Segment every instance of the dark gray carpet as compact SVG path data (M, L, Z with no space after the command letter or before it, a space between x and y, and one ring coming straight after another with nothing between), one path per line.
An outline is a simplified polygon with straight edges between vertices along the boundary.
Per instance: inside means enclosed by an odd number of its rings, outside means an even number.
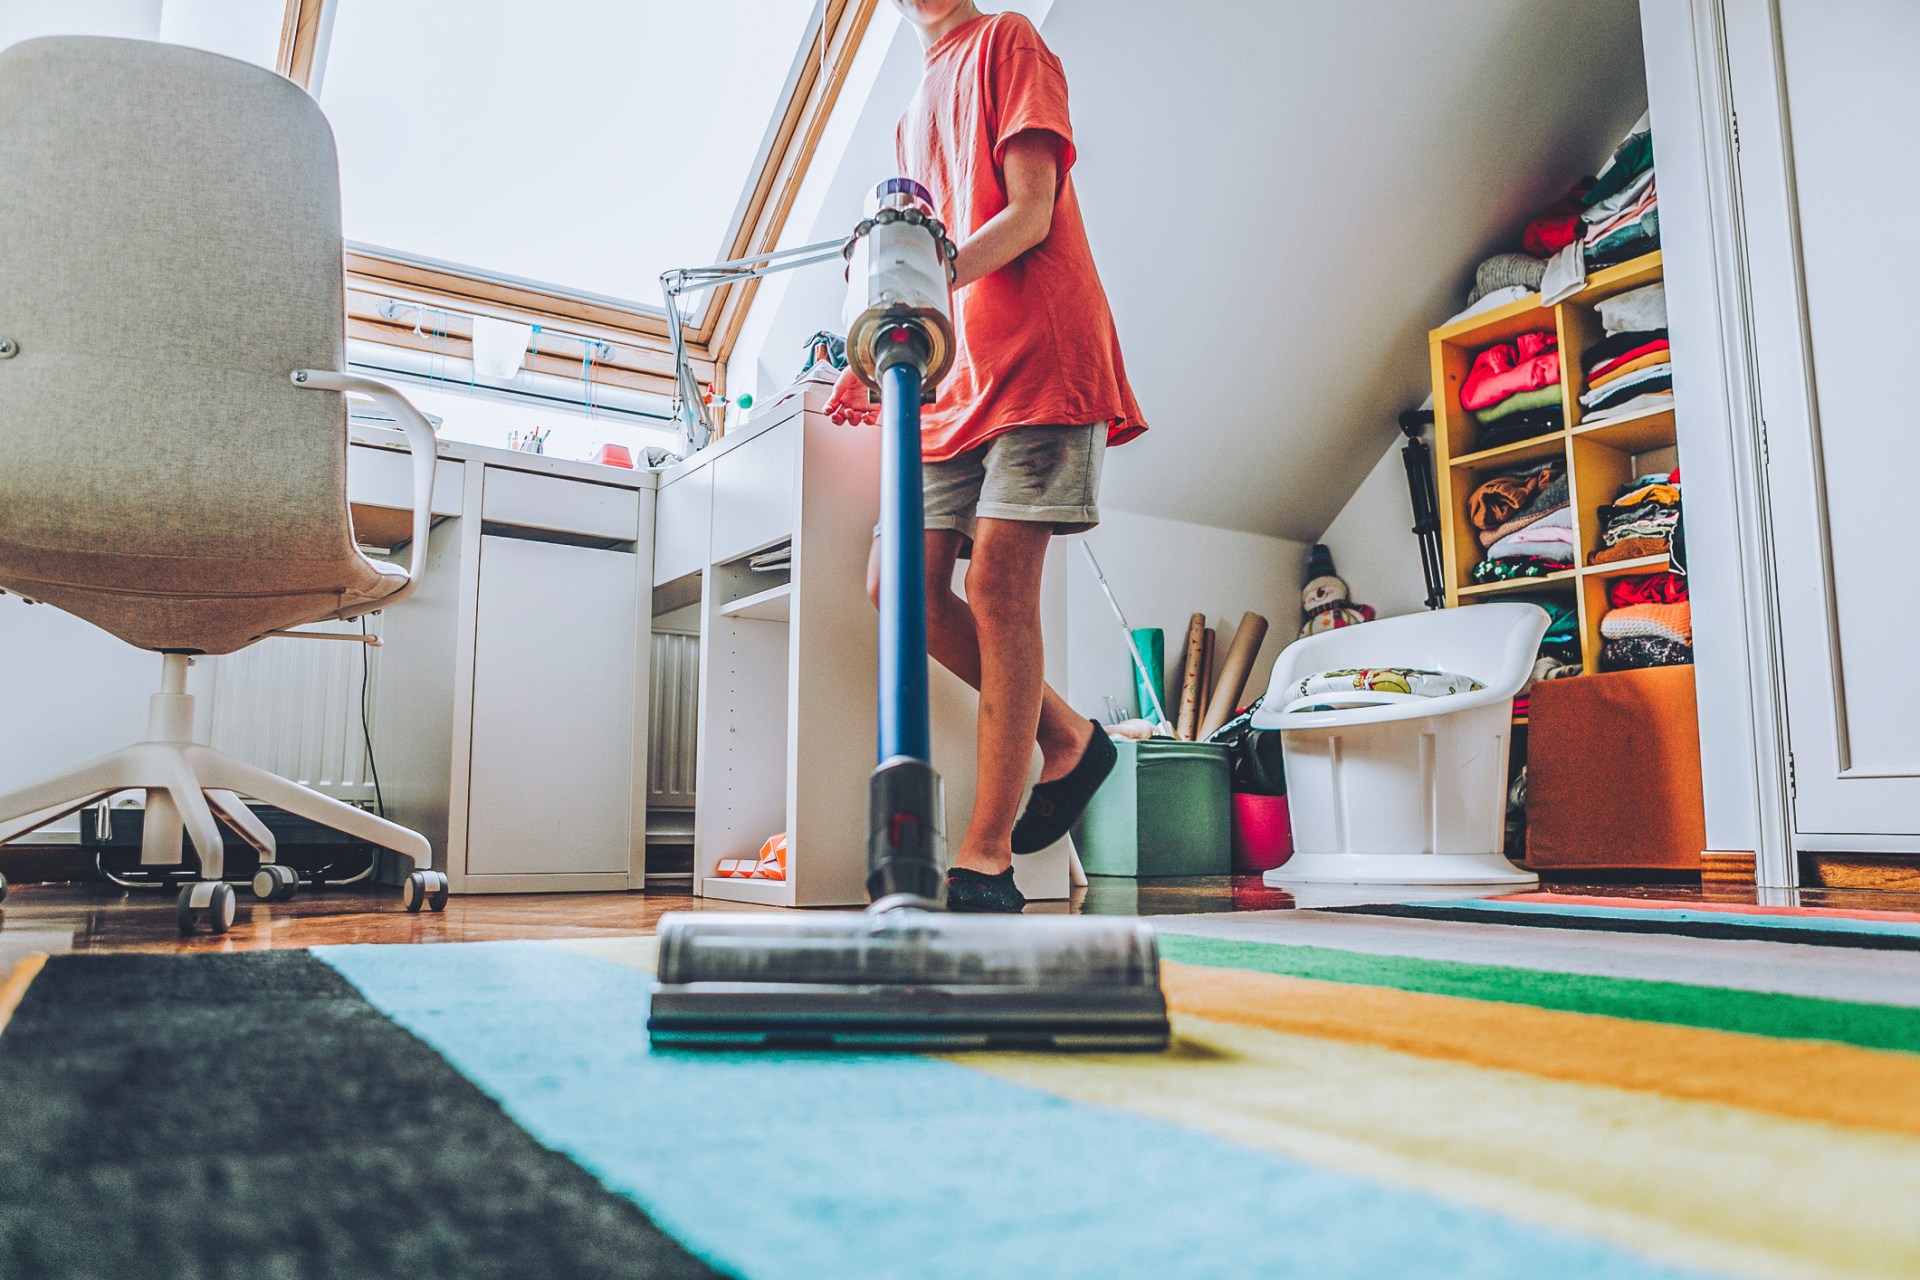
M292 1280L313 1277L371 1279L719 1276L571 1160L543 1147L428 1047L369 1005L336 972L300 951L241 955L56 957L43 970L0 1038L0 1278Z

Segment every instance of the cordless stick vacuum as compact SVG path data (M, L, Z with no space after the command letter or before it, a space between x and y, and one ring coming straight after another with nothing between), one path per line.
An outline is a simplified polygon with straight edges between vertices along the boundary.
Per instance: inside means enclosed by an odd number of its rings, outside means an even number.
M954 250L919 184L897 177L880 185L848 245L848 361L881 404L881 449L878 764L870 776L867 887L872 904L865 911L810 914L670 913L660 920L658 975L648 1026L652 1043L662 1046L899 1049L1050 1048L1162 1049L1170 1036L1153 931L1140 920L1063 915L1031 917L954 915L944 912L944 820L941 782L931 762L919 414L953 359L950 287Z

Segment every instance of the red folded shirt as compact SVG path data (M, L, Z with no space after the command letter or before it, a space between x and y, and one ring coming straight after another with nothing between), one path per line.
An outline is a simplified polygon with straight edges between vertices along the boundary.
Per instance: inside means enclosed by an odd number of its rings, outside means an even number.
M1558 384L1562 378L1556 335L1550 331L1520 334L1514 342L1497 344L1479 353L1474 360L1461 390L1461 406L1470 411L1488 409L1513 395Z
M1608 600L1611 607L1620 608L1642 604L1673 604L1688 601L1687 579L1668 572L1649 575L1616 579L1608 584Z
M1621 365L1645 355L1670 349L1669 339L1656 339L1600 363L1587 371L1589 378L1597 377Z
M1527 253L1540 257L1550 257L1558 250L1584 234L1585 229L1582 224L1580 201L1594 180L1587 178L1580 181L1564 196L1532 219L1523 231L1522 242Z

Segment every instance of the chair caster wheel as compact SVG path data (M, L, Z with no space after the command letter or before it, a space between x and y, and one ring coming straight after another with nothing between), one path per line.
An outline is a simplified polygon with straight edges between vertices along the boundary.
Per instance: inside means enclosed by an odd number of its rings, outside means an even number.
M445 874L435 871L413 871L402 885L403 904L408 912L417 913L425 906L436 912L444 911L449 895L449 883Z
M202 924L208 932L226 933L234 922L237 905L237 896L231 886L219 881L202 881L187 886L181 890L176 902L176 915L180 930L184 934L195 933Z
M299 887L299 875L294 869L283 864L263 864L253 877L252 888L256 898L262 901L272 902L287 901L294 897Z

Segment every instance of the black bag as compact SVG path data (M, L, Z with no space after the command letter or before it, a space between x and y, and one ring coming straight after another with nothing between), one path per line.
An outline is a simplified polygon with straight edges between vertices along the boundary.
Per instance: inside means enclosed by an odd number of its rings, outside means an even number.
M1258 699L1242 713L1215 731L1206 741L1226 745L1229 751L1230 785L1233 793L1269 796L1286 795L1281 734L1280 730L1262 730L1251 727L1251 719L1265 699Z

